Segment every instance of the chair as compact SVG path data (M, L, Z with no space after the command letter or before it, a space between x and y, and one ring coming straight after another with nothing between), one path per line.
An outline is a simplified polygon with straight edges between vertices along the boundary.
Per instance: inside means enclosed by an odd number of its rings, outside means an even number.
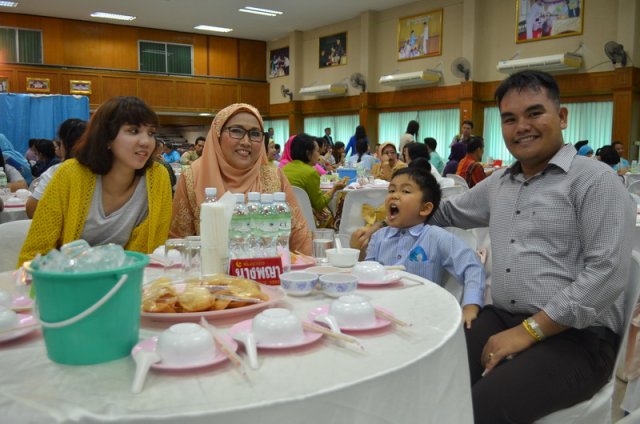
M315 217L314 219L313 210L308 195L305 190L301 188L296 186L292 186L295 195L304 217L310 230L312 231L316 230Z
M463 292L463 284L457 280L449 273L445 272L442 283L443 288L448 291L461 303ZM477 240L475 236L471 231L455 227L445 227L444 229L461 239L472 249L476 251L477 245Z
M640 180L638 180L633 182L628 186L628 190L631 194L640 195Z
M469 188L467 183L465 179L463 177L456 174L446 174L445 177L453 179L456 184L464 187Z
M375 208L383 204L388 191L386 188L373 188L369 189L351 190L347 191L342 210L341 219L339 227L339 234L351 235L357 229L365 225L365 221L362 215L362 209L364 204L368 204Z
M535 424L611 424L612 401L615 383L615 370L624 362L624 349L621 347L626 344L626 340L628 336L628 330L631 320L632 314L640 292L640 254L633 250L630 271L630 280L625 290L625 310L624 333L610 381L602 388L590 399L565 409L557 411L542 418L536 421Z
M468 190L468 188L462 186L456 185L455 186L449 187L443 187L441 188L442 194L442 199L446 198L461 194Z
M638 409L634 411L629 415L616 422L616 424L640 424L640 409Z
M32 220L19 220L17 221L12 221L0 224L0 272L15 270L18 259L19 253L26 237Z

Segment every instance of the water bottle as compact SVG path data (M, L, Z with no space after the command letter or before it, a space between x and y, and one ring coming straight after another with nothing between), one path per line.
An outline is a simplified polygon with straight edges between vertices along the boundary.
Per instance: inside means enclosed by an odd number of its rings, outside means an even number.
M289 270L291 261L289 246L289 240L291 232L291 214L290 209L286 201L286 196L284 192L274 192L274 207L278 221L278 234L276 244L277 253L281 257L283 266L285 270Z
M257 217L258 220L259 240L258 244L260 257L277 257L276 246L276 242L278 231L278 224L273 205L273 193L262 193L259 213Z
M209 187L205 188L205 198L203 203L212 203L217 201L217 188L213 187Z
M5 196L10 193L9 192L8 181L7 176L4 170L4 167L0 167L0 196Z
M260 207L260 192L249 192L247 195L247 201L246 205L251 227L251 232L249 236L248 245L249 245L248 250L249 257L260 257L259 246L259 239L258 218Z
M243 193L235 193L234 196L235 200L235 204L231 220L229 231L229 254L231 259L237 259L250 257L249 246L249 240L251 233L251 222L245 203Z

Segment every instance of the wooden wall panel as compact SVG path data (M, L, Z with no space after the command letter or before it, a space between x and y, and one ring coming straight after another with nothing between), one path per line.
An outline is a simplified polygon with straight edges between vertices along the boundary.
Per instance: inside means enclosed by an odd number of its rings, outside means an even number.
M421 110L452 107L458 107L459 103L459 86L454 86L434 87L430 87L402 90L398 90L391 92L377 93L377 109L383 111Z
M167 80L163 80L155 78L139 78L138 95L148 103L158 108L172 108L176 94L174 82L168 79Z
M76 73L62 73L60 76L60 82L61 88L60 92L63 94L70 94L70 80L91 81L91 94L83 94L89 97L90 104L98 104L103 102L101 94L101 90L100 77L93 75L82 74Z
M266 114L269 110L269 90L267 85L261 85L249 84L245 85L241 84L239 87L239 97L237 101L250 104L257 108L262 114Z
M263 81L265 80L265 68L264 63L266 55L266 43L261 41L247 40L241 40L238 41L239 63L239 78Z
M209 75L213 76L231 78L237 78L239 74L238 69L238 39L213 36L209 36ZM266 70L263 64L264 73L266 74Z
M184 108L189 109L193 108L198 109L207 109L208 105L207 98L208 91L206 82L202 81L193 82L185 81L175 81L175 91L176 93L174 101L174 105L178 108Z
M137 84L137 80L135 77L115 76L102 76L102 86L103 102L115 96L138 96ZM140 97L147 101L141 95Z
M219 84L213 84L209 84L209 97L210 101L209 108L213 111L217 111L225 107L238 101L238 89L235 85Z

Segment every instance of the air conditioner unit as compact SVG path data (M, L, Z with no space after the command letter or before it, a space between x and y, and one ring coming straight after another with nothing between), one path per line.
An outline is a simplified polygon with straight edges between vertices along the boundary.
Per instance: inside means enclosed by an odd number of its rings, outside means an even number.
M526 69L547 71L548 72L575 71L581 67L583 59L581 55L570 53L560 54L545 56L529 58L499 61L497 67L498 72L511 74Z
M408 86L423 85L436 83L441 80L442 74L438 71L428 70L414 72L386 75L380 76L379 82L381 85L390 86Z
M301 88L299 92L300 95L311 96L332 96L343 95L347 93L347 86L343 84L325 84L327 85L322 85L305 87Z

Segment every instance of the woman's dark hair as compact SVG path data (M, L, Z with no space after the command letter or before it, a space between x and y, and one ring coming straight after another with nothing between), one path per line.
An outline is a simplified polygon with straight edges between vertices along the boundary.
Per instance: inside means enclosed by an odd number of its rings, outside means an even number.
M267 132L263 132L264 140L264 144L265 150L268 154L270 139L270 134ZM196 142L197 144L197 139Z
M0 167L5 167L5 162L4 157L2 153L2 149L0 147ZM4 169L5 173L6 173L6 168L5 171Z
M413 120L412 120L410 121L409 122L406 131L406 133L411 134L415 137L416 137L419 129L419 124L417 121Z
M334 145L332 149L332 155L336 163L339 163L341 159L341 153L338 151L342 148L343 149L345 148L345 144L343 142L339 141L334 143Z
M599 156L601 161L611 166L617 165L620 161L620 157L613 146L604 146L599 149Z
M589 140L583 140L576 142L574 146L577 152L578 151L579 151L581 147L588 144L589 142Z
M368 149L368 142L366 138L361 138L356 140L355 149L356 152L358 156L357 162L361 161L363 155L367 153Z
M367 137L365 127L361 125L358 125L355 130L355 139L357 140L362 139Z
M101 175L105 175L111 170L113 162L113 155L110 149L110 145L117 136L122 125L144 125L154 127L158 127L158 118L155 112L141 99L131 96L111 98L98 108L90 120L86 130L74 148L74 157L82 164L90 168L92 172ZM155 162L152 154L142 169L134 171L136 175L144 175L145 171Z
M495 92L495 99L499 109L502 100L507 93L512 90L519 92L526 90L530 90L536 92L541 92L544 87L547 98L553 102L558 108L560 105L560 99L559 88L554 78L548 73L536 70L526 70L512 74L500 83Z
M441 189L435 177L431 174L430 170L425 167L424 159L420 157L415 165L413 160L410 166L398 170L392 175L392 180L399 175L406 175L419 186L422 192L422 202L430 202L434 205L430 215L426 217L425 221L438 209L442 196Z
M56 157L55 150L55 146L52 140L46 139L38 139L34 145L36 150L42 158L43 158L44 162L48 162Z
M431 151L436 151L437 146L437 142L435 138L431 137L426 137L428 138L424 138L424 144L426 144Z
M72 157L72 151L76 142L77 142L84 132L88 123L80 119L72 118L64 121L60 126L58 130L58 137L65 149L65 156L63 161Z
M295 136L293 140L292 139L291 152L290 150L292 160L299 160L305 163L310 164L310 155L314 150L316 146L316 138L305 133L303 133Z
M429 161L430 155L427 146L424 144L415 142L413 143L409 143L407 149L407 153L411 160L411 164L415 160L419 158L423 158Z

